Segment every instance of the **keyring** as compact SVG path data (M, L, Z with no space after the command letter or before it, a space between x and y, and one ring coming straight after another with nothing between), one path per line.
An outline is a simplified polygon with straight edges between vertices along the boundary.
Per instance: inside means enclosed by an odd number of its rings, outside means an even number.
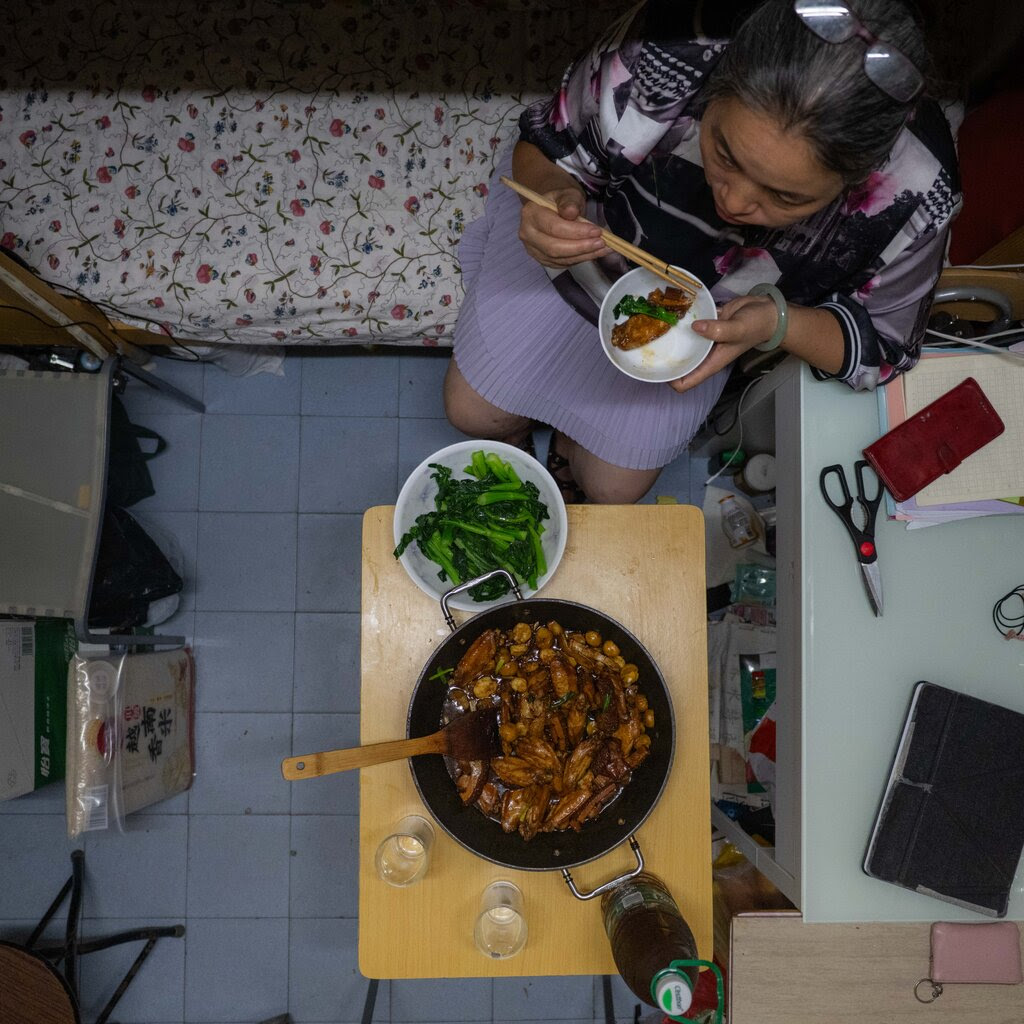
M935 1001L943 992L943 986L933 981L929 978L923 978L917 984L914 989L915 998L920 1002L924 1004L929 1004ZM927 984L931 986L931 999L922 998L918 991L923 984Z

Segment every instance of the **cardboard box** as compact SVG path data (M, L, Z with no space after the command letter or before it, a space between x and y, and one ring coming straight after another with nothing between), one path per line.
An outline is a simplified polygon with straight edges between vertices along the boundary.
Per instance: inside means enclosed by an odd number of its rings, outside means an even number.
M0 801L20 796L65 777L67 676L69 663L77 648L73 621L61 619L0 619Z

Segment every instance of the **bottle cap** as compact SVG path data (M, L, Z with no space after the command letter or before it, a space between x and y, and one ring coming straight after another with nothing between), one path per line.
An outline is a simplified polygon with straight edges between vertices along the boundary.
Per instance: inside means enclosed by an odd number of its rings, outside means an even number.
M651 984L651 992L655 1002L669 1017L677 1017L688 1010L692 1002L692 991L690 979L684 971L674 966L663 970L656 974Z
M746 459L746 453L740 448L723 450L719 455L720 464L722 468L730 468L737 471L744 463Z

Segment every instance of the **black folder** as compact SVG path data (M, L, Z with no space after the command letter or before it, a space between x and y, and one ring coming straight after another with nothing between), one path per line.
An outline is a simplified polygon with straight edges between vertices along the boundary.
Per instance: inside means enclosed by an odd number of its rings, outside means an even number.
M917 682L863 864L867 875L994 917L1005 917L1015 874L1024 846L1024 714L929 682Z

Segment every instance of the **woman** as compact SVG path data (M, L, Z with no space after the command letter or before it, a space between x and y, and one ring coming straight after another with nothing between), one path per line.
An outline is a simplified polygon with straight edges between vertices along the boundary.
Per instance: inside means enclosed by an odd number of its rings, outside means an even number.
M683 451L718 398L732 362L754 346L780 348L808 362L819 376L866 390L915 364L950 222L960 205L955 154L948 126L936 102L922 96L926 51L915 20L896 0L767 0L745 19L729 42L700 20L702 5L653 0L628 15L568 70L557 96L525 110L511 161L498 168L557 204L557 215L495 183L484 218L470 227L459 250L468 291L457 326L444 396L449 420L465 433L523 444L536 420L555 427L549 464L571 498L575 481L592 502L633 502L648 491L663 466ZM697 321L693 328L716 343L702 366L668 386L638 382L620 373L601 353L583 271L601 265L614 276L628 268L602 244L599 228L580 219L584 216L702 278L720 305L718 321ZM768 295L747 295L754 285L774 285Z

